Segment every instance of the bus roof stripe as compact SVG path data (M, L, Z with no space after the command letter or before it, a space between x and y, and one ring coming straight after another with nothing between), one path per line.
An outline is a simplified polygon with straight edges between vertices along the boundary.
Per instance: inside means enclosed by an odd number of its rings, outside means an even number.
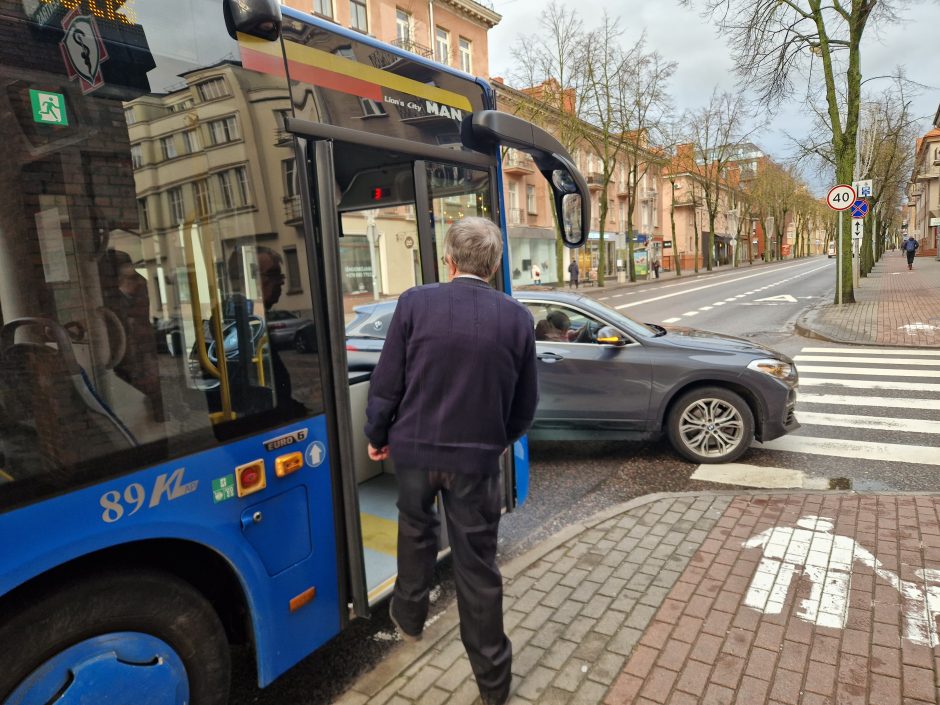
M313 67L336 74L422 98L470 112L472 107L468 98L457 93L429 85L348 59L322 50L309 47L287 40L285 44L289 69L293 78L296 69L303 67ZM265 41L239 33L239 42L243 50L255 51L273 57L280 57L279 44Z

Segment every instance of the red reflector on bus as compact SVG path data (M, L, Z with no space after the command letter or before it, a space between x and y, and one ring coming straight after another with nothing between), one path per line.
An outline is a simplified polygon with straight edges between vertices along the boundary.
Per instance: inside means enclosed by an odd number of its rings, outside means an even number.
M316 595L316 587L311 587L290 600L289 605L290 612L294 612L312 601Z
M266 479L263 459L260 459L237 467L235 471L238 497L242 497L260 491L266 487Z

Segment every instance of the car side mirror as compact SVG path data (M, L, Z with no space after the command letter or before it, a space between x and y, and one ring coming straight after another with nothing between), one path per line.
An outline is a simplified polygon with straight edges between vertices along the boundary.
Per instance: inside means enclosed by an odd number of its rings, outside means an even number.
M611 326L604 326L597 332L596 341L598 344L615 346L618 347L625 346L627 341L619 330Z

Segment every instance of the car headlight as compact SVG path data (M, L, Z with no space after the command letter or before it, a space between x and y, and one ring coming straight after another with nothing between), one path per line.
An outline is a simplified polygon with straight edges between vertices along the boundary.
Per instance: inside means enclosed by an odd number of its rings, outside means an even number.
M789 384L795 384L798 379L797 369L794 365L775 359L757 359L750 362L747 366L748 369L770 375Z

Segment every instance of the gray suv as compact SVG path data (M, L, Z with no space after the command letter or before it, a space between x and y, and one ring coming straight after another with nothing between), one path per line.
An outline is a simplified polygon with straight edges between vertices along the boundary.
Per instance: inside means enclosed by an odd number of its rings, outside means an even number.
M530 438L558 440L575 439L646 439L665 434L677 452L696 463L732 462L745 452L754 438L766 442L799 428L794 415L798 377L794 361L781 353L746 340L692 329L641 324L587 297L567 293L523 291L514 296L532 312L536 330L540 399Z

